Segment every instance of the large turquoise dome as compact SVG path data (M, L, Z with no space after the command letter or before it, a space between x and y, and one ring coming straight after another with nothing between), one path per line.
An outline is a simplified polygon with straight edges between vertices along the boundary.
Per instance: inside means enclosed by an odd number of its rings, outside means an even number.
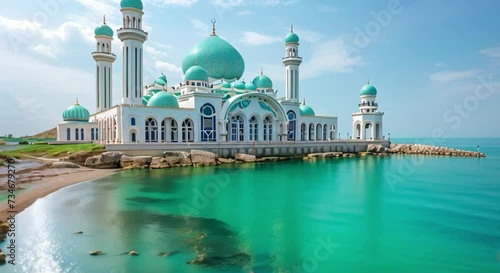
M315 112L314 111L310 106L303 104L301 104L300 107L300 115L303 116L315 116Z
M121 8L135 8L141 10L143 10L143 5L141 0L121 0L120 4Z
M107 24L104 23L100 26L96 27L94 32L95 34L95 36L102 36L113 37L114 32L113 31Z
M261 73L262 74L254 78L252 82L255 87L259 89L269 89L273 87L273 84L271 80L268 76L264 75Z
M185 81L201 81L208 82L208 76L207 71L200 66L196 65L194 65L187 70L185 74Z
M179 106L177 98L173 95L168 92L164 91L162 91L157 93L150 98L147 103L147 106L156 107L174 107L178 108Z
M64 111L62 115L65 122L66 121L81 121L88 122L90 115L89 111L84 107L79 104L77 100L75 104Z
M376 96L377 94L377 92L376 88L372 85L368 83L369 84L364 85L360 91L360 96Z
M214 34L193 47L183 59L182 68L185 75L188 69L195 65L199 65L205 69L209 77L216 79L224 79L228 81L233 81L240 78L243 75L245 67L244 61L241 55L233 46L223 39L215 35Z
M299 36L296 34L292 32L288 34L285 39L285 43L298 43L299 41Z

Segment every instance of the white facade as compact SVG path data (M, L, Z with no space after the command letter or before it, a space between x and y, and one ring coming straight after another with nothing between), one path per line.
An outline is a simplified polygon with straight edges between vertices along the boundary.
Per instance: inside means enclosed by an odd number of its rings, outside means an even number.
M121 9L123 17L123 26L117 31L118 37L123 42L123 86L120 104L111 106L112 96L112 65L116 58L111 49L112 34L108 36L96 35L97 49L92 55L96 62L96 112L92 114L81 114L81 107L77 104L65 111L65 121L58 124L58 141L91 141L104 144L151 145L157 148L159 144L171 145L177 147L182 143L211 144L241 144L270 145L289 143L327 142L337 140L338 132L337 116L317 116L311 108L300 102L299 88L300 84L299 69L302 59L299 55L299 47L298 36L292 31L285 41L285 55L282 60L284 66L286 91L284 98L276 99L277 95L272 86L272 81L261 72L252 83L235 81L231 84L223 79L216 79L200 65L195 75L190 75L185 71L185 80L179 87L168 86L165 74L143 89L143 43L147 40L148 34L142 30L142 10L127 7ZM353 114L353 138L361 140L375 140L382 139L382 113L378 112L374 96L362 96L358 112ZM215 37L215 26L211 37ZM77 129L80 134L76 137Z
M384 113L378 111L378 103L375 103L376 95L361 95L361 102L359 105L359 111L352 114L353 118L352 131L352 135L354 139L363 140L379 140L383 139L383 125L382 120Z

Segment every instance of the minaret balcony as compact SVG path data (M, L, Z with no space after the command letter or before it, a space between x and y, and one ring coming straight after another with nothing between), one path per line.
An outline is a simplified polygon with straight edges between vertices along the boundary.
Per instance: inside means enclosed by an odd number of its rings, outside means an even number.
M373 103L369 104L365 103L362 103L357 106L362 107L378 107L378 103Z

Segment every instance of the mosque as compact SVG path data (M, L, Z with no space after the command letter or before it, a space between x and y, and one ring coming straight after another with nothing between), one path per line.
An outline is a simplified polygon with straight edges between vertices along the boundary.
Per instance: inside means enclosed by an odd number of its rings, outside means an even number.
M312 142L329 142L337 140L337 116L318 116L299 94L299 68L302 62L299 52L299 36L292 30L284 39L284 54L282 61L286 78L285 97L279 97L271 79L262 72L249 83L241 80L245 67L244 59L234 47L216 34L214 21L211 35L193 47L183 59L182 66L185 81L176 87L168 85L167 76L163 74L150 84L143 84L143 45L149 36L143 29L143 3L139 0L122 0L120 4L124 23L117 31L117 37L123 42L123 85L120 104L112 105L113 88L112 84L113 64L117 56L111 52L115 32L105 23L95 29L96 48L92 55L96 63L95 114L91 113L77 102L63 112L63 121L57 125L57 142L93 142L111 145L155 144L164 146L172 145L214 143L250 143L269 144L281 142L301 143ZM377 93L375 87L368 83L361 88L359 111L353 114L352 135L353 140L382 140L382 112L378 112L378 105L375 101Z

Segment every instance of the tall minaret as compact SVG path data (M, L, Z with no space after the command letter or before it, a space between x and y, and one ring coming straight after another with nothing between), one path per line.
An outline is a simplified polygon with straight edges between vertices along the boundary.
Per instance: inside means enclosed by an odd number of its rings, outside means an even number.
M299 102L299 67L302 62L302 58L298 56L299 38L293 31L293 25L290 32L285 39L285 55L283 59L283 63L286 68L286 95L285 99L290 101Z
M111 107L112 99L112 65L116 58L112 51L113 30L106 24L106 19L104 16L103 24L95 29L96 47L96 51L91 54L96 63L96 112L100 112Z
M121 11L123 15L123 27L117 31L118 37L123 43L123 81L122 104L129 104L142 105L143 68L143 44L147 39L148 34L142 30L142 24L143 6L141 0L121 0Z
M384 113L378 111L378 103L376 103L377 89L372 85L369 82L361 88L360 93L361 101L358 112L352 114L353 118L353 122L352 135L354 139L365 140L379 140L383 139L383 117Z

